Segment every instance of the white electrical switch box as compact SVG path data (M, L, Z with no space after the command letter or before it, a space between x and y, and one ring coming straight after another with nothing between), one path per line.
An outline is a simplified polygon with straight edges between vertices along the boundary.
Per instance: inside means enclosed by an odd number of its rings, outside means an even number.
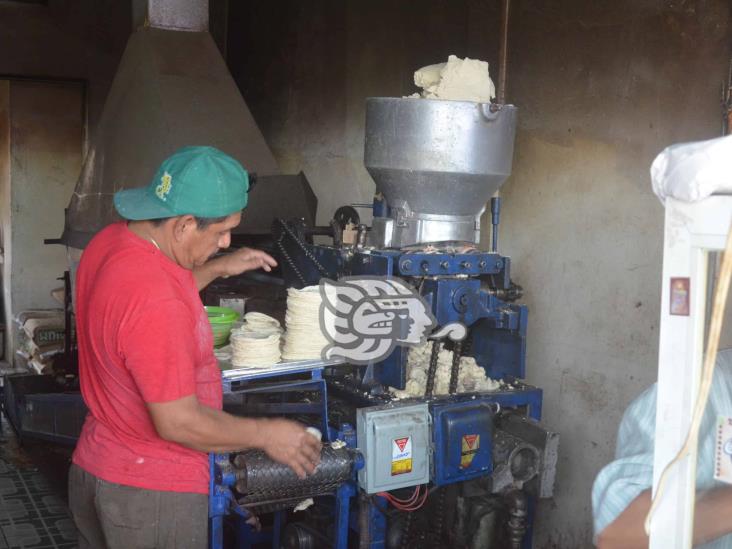
M430 479L430 435L430 418L427 403L418 405L373 407L357 409L357 445L365 460L365 467L359 471L359 486L369 494L428 483Z

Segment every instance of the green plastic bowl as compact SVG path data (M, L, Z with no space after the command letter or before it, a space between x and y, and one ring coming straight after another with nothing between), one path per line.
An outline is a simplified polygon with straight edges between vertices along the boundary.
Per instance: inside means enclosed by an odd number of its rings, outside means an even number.
M207 306L205 307L212 330L214 339L214 346L219 347L225 345L228 341L232 326L239 318L239 314L232 309L226 307Z

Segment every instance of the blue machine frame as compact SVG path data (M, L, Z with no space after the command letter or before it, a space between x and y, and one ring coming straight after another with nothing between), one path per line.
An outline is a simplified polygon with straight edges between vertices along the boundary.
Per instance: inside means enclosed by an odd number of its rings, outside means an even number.
M473 330L473 348L471 354L493 379L509 378L524 379L525 373L526 340L529 308L502 300L495 293L482 287L480 277L490 279L493 287L505 290L510 289L510 258L491 252L459 253L434 253L393 250L346 251L337 247L303 244L325 272L311 261L298 262L298 269L307 284L317 284L324 275L335 280L344 276L425 277L419 291L430 306L439 326L459 321ZM398 347L389 358L374 366L375 378L383 384L403 389L406 381L404 351Z
M321 396L319 403L305 404L279 403L260 411L285 415L290 414L315 413L321 417L321 430L326 442L336 439L343 440L350 447L356 447L355 432L351 426L345 424L337 432L329 427L327 417L327 386L323 377L323 368L341 365L341 361L297 361L275 370L264 371L253 369L230 370L222 372L224 394L284 393L305 390L320 392ZM229 454L210 454L209 459L210 468L209 531L211 549L223 549L223 522L226 515L233 514L236 518L237 547L248 549L255 543L270 542L273 548L279 549L281 528L284 515L283 511L275 511L273 528L267 532L257 532L246 522L251 515L237 503L232 492L236 479L230 468ZM350 500L358 493L354 475L353 481L345 483L337 489L335 496L335 533L334 548L347 549L350 514ZM310 379L283 380L264 385L260 382L297 374L308 374ZM356 470L364 465L359 463Z
M522 415L537 421L541 420L542 390L517 381L525 377L525 364L528 308L501 298L511 294L510 259L494 252L462 251L433 253L425 250L369 250L316 245L299 242L288 249L288 263L297 258L295 270L300 284L317 284L323 277L335 280L345 276L401 277L414 283L440 326L458 321L470 328L471 336L465 350L485 369L488 376L508 382L501 391L489 393L463 394L427 399L432 420L431 484L439 486L490 475L493 470L492 439L492 416L500 409L519 409ZM359 444L350 425L328 426L327 387L322 372L325 365L301 369L293 367L266 373L224 373L225 392L286 392L307 389L321 392L321 398L318 404L269 404L264 411L274 413L319 413L327 439L342 438L353 449ZM228 455L211 456L211 548L221 548L223 515L234 511L241 524L249 514L237 506L231 491L235 479L226 476ZM356 477L336 490L334 548L346 549L349 531L358 532L359 520L350 499L360 494ZM405 388L408 348L398 346L386 359L368 367L368 374L378 383L400 389ZM369 507L369 548L385 548L386 522L383 513L372 504L360 501ZM240 547L249 547L254 540L272 540L272 547L278 547L283 512L275 515L274 532L265 538L239 526L236 531L248 533L240 542ZM308 373L310 379L270 382L259 388L251 383L291 373ZM527 529L523 541L523 548L531 548L533 502L529 502ZM480 442L480 452L461 452L460 443L465 436ZM426 400L395 401L394 406Z
M357 448L356 432L351 425L345 424L336 429L327 424L327 388L323 375L324 368L340 366L340 361L304 361L266 371L247 369L223 371L224 394L281 393L302 390L322 391L320 402L292 407L289 403L273 404L266 411L280 414L305 413L318 413L325 423L322 431L327 441L344 440L349 447ZM234 517L238 548L247 549L258 543L270 543L273 549L280 548L280 534L284 520L284 511L275 511L273 527L267 532L257 532L245 522L251 515L238 505L232 491L236 479L230 467L229 454L210 454L209 536L211 549L223 549L224 519L227 515ZM448 437L439 420L443 415L469 407L474 408L482 404L494 409L523 408L527 416L538 421L541 417L542 390L518 383L514 389L485 394L452 396L432 401L430 408L434 418L433 443L436 449L443 448ZM358 532L358 520L351 501L360 492L355 474L353 479L339 487L335 494L333 548L348 549L349 531ZM369 509L370 549L385 549L386 537L386 522L382 512L370 505ZM445 466L438 457L433 464L433 481L437 485L466 480L487 474L483 471L454 475L449 479L444 477ZM293 380L281 380L261 386L262 383L294 374L305 374L310 378ZM531 524L523 542L526 549L531 548ZM492 462L486 466L492 469Z

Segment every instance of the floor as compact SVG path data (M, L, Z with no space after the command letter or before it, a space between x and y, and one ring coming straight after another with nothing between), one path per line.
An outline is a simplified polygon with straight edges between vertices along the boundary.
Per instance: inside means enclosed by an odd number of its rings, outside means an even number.
M76 547L76 532L68 510L66 499L66 482L70 460L71 449L43 442L25 441L21 446L7 421L3 416L0 440L0 549L11 548L44 549L63 549Z

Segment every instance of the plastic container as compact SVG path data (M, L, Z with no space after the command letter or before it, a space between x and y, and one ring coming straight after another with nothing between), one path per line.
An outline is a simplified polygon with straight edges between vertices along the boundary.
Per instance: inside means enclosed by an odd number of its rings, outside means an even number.
M239 314L234 310L226 307L206 306L205 309L207 313L209 321L211 325L214 339L214 347L224 346L228 341L233 324L239 319Z

